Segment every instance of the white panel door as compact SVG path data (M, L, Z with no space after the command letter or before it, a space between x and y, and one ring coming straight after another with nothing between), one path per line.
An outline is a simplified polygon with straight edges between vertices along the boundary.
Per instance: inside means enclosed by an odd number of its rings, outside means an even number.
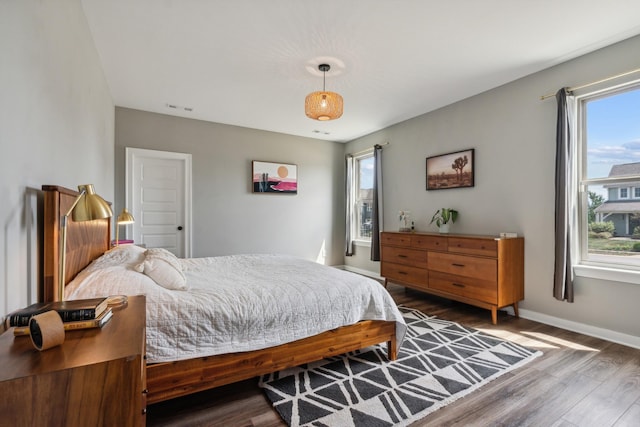
M179 257L191 257L191 154L176 153L130 148L126 148L127 161L126 188L127 207L135 217L133 228L133 239L136 243L145 245L149 248L158 247L167 249Z

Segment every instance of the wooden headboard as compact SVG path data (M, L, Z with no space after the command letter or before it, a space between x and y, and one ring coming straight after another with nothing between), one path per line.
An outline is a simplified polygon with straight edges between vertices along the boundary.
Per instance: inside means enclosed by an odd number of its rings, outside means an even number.
M59 284L59 270L60 230L61 218L69 209L80 193L63 187L43 184L42 189L44 193L44 233L43 252L44 256L43 265L44 274L43 281L43 301L49 301L57 300ZM67 228L65 275L64 286L92 261L109 249L111 232L111 218L100 220L81 222L75 222L69 216Z

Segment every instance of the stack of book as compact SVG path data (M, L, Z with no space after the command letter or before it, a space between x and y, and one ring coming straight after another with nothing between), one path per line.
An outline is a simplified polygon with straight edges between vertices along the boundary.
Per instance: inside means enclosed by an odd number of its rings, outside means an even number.
M33 304L23 309L13 312L7 317L8 327L14 327L14 335L29 335L29 321L31 317L45 312L51 310L57 311L61 318L66 331L77 329L100 328L109 321L112 316L112 310L109 306L107 297L98 298L40 303Z

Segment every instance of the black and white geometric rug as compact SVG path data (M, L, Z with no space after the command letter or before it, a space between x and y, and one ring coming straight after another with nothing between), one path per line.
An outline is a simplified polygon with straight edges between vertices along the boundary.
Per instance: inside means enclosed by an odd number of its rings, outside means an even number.
M542 353L449 321L442 320L405 307L399 307L408 326L407 333L396 362L388 362L386 354L386 345L379 345L263 376L259 383L277 411L289 426L338 426L342 427L405 426L462 397L503 374L527 363Z

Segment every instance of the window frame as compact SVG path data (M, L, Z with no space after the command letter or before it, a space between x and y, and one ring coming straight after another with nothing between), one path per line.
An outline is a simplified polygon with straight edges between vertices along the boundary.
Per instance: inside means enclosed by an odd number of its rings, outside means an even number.
M353 242L358 246L370 246L371 242L371 237L364 237L360 235L361 216L360 215L360 203L362 199L359 197L360 189L360 169L361 161L374 157L374 151L371 149L353 156L353 178L350 191L352 192L353 208L354 215L351 224L352 229L351 234Z
M640 175L619 177L587 178L586 174L588 157L587 150L587 131L586 104L591 101L623 93L629 91L640 90L640 79L597 91L576 96L577 134L577 164L576 170L578 186L578 224L576 225L578 232L576 236L578 252L573 268L575 276L636 284L640 284L640 266L636 266L627 264L598 261L588 259L588 245L589 241L588 232L588 186L631 184L626 187L628 197L620 198L620 191L622 187L618 189L618 196L620 200L632 200L635 193L629 187L640 180Z

